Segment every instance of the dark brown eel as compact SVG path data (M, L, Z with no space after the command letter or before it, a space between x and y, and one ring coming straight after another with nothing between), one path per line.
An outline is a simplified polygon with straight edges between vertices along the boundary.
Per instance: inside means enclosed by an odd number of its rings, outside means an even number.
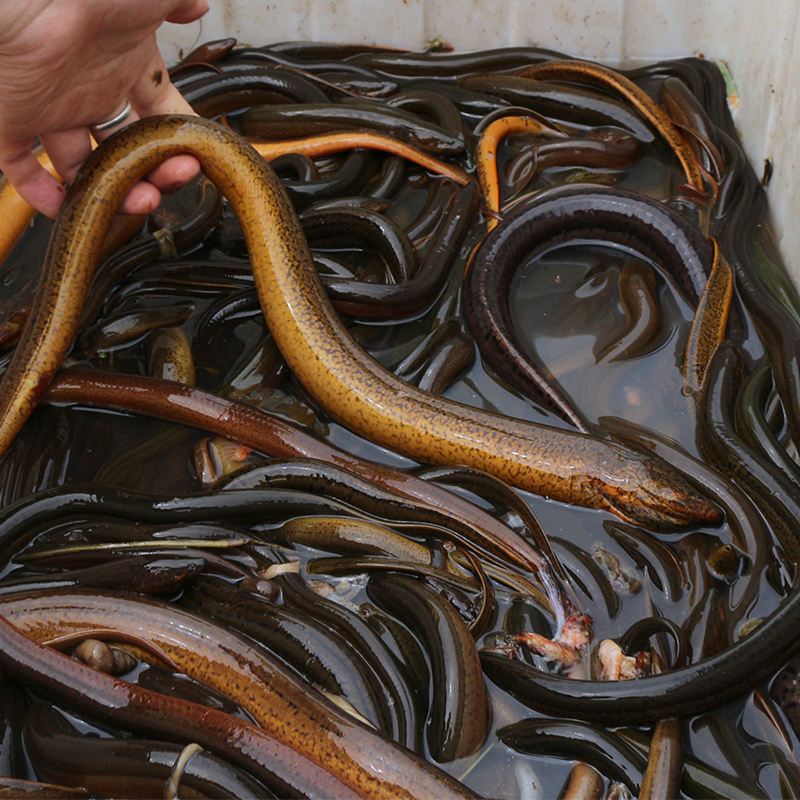
M777 667L800 649L800 640L797 635L797 621L800 614L800 589L795 588L783 605L774 612L752 633L718 654L694 664L655 676L628 681L580 681L542 672L523 662L514 661L495 653L485 651L480 653L484 673L499 686L524 703L544 713L560 717L570 717L609 726L654 723L666 718L702 714L733 700L773 674Z
M508 297L516 271L545 251L576 240L600 242L623 248L663 267L673 278L686 300L696 307L705 286L713 258L711 245L688 221L662 203L633 192L590 185L574 185L554 189L507 218L484 239L470 263L462 291L463 310L469 328L483 356L495 371L514 386L584 432L588 432L589 426L549 378L532 361L514 330L509 316Z
M698 715L731 701L770 676L800 649L797 627L800 616L800 586L796 582L786 600L751 632L723 651L690 665L650 677L625 681L578 681L542 672L522 662L515 662L491 652L481 652L484 674L522 701L545 713L576 718L609 726L657 722L666 718ZM710 449L709 459L726 469L753 497L765 518L772 523L795 562L798 556L798 524L800 509L791 487L763 465L763 460L743 448L734 430L730 406L735 397L734 385L742 380L737 372L737 352L726 342L718 350L709 370L706 405L701 432L701 449Z

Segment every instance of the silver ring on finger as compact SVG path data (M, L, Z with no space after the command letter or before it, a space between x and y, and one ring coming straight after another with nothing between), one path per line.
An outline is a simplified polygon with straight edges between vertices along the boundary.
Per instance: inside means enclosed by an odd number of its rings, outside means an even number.
M98 133L118 126L126 121L132 110L131 101L127 98L125 98L124 104L120 111L110 118L102 122L92 123L88 126L92 133Z

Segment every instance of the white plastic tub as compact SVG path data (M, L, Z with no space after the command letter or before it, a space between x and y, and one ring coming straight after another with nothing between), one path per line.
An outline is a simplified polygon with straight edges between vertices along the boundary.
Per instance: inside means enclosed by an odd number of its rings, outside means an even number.
M794 257L800 246L800 226L792 223L792 213L800 200L798 181L800 138L794 135L795 123L800 116L800 93L794 78L800 69L800 49L794 47L800 18L800 6L793 0L775 0L769 4L751 0L574 0L570 2L509 0L294 0L290 3L263 3L252 0L224 0L212 3L208 15L190 26L165 25L159 36L168 64L201 41L231 36L246 45L291 40L373 43L420 50L437 35L460 51L515 45L535 45L619 66L697 54L726 61L735 80L739 96L736 118L748 153L760 175L764 159L771 158L774 167L769 196L780 247L795 283L800 285L800 258Z

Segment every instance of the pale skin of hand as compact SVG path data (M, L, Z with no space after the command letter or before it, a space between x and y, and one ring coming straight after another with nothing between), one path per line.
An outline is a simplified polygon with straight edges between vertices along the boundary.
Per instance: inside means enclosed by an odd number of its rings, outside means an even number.
M114 117L129 98L133 109L124 124L148 116L170 113L193 114L192 109L171 83L154 34L162 22L191 23L208 10L208 0L0 0L0 140L0 169L23 198L42 213L55 218L65 196L65 187L41 167L30 149L38 136L59 175L69 184L93 148L88 126ZM124 213L151 213L160 205L161 193L173 191L197 174L200 165L192 156L174 156L133 187L120 208ZM96 140L103 141L117 129L96 133Z

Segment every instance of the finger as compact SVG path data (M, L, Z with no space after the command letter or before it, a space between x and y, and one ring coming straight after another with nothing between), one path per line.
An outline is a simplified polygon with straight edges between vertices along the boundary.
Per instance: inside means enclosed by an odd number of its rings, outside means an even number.
M183 2L173 11L166 17L166 21L171 23L184 24L192 22L203 16L209 10L209 5L207 0L188 0L187 2Z
M136 183L127 194L120 205L119 212L126 214L150 214L157 210L160 204L161 194L170 194L178 190L196 176L200 170L200 165L195 157L188 155L179 155L170 158L150 172L143 181Z
M93 126L88 126L94 139L99 143L106 140L117 131L138 120L140 116L131 104L126 116L122 118L114 125L110 127L103 127L102 130L98 130ZM116 106L116 110L109 115L108 120L113 119L127 106L128 98L123 98Z
M10 158L6 157L0 161L0 168L22 198L38 211L50 217L55 218L63 202L66 190L62 183L39 164L32 151L28 150L21 152Z
M121 213L132 214L150 214L159 208L161 193L172 193L189 181L199 172L200 166L194 157L186 155L170 158L147 175L146 182L138 182L123 200L119 209ZM94 136L98 143L104 141L120 129L139 119L141 115L132 109L127 118L114 127L95 132Z
M160 205L161 195L159 188L149 182L149 175L147 180L137 182L124 197L118 209L119 214L150 214L156 211ZM107 139L122 128L140 119L137 112L132 109L128 116L113 127L98 131L93 131L93 136L99 144ZM168 162L160 166L165 167Z
M154 169L147 177L147 181L156 186L162 193L170 194L178 190L198 174L200 170L200 164L194 156L186 155L179 155L172 157Z
M167 114L184 114L196 116L195 112L173 84L169 80L161 54L157 51L143 76L132 88L130 93L131 101L138 112L143 116ZM171 158L155 169L148 176L148 180L164 192L170 193L175 191L200 172L200 164L194 157L186 155ZM157 85L152 79L153 75L159 73L163 67L163 81Z
M161 200L161 193L154 185L146 181L140 181L134 185L122 201L118 209L119 213L128 214L140 214L147 215L156 211L159 207Z
M134 83L129 93L129 97L136 111L143 117L162 114L195 114L192 108L170 81L167 69L160 51L155 47L151 60L139 79Z
M193 110L170 81L165 64L159 50L155 48L148 66L129 92L128 96L132 105L132 111L125 124L141 117L168 114L182 114L195 115ZM160 193L174 192L200 172L200 164L193 156L181 155L169 159L154 169L147 177L147 181L136 184L121 203L120 211L124 213L151 213L157 209L160 203ZM98 140L103 140L115 132L116 128L100 132Z
M118 213L129 214L151 214L159 207L161 196L158 188L141 181L134 185L122 201L118 209ZM97 130L90 127L93 138L100 144L122 128L140 119L139 114L131 107L127 116L112 127ZM128 100L124 99L121 103L117 104L115 111L111 113L109 118L114 118Z
M50 157L53 165L65 182L70 183L75 177L80 167L91 153L92 147L88 131L84 128L79 128L45 134L40 137L42 145Z

